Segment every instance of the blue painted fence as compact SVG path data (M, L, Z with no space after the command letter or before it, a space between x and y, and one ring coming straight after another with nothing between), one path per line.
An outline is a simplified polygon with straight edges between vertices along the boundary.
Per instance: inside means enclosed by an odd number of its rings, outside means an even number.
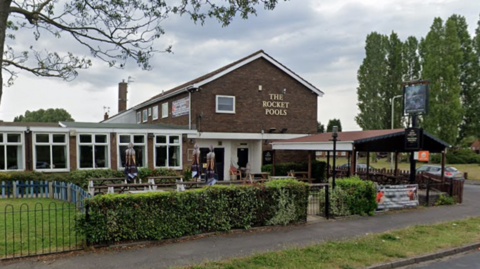
M3 180L0 186L1 192L1 198L48 198L60 200L73 203L79 208L83 209L83 200L92 196L75 184L62 182L50 181L42 181L38 182L28 181L24 181L4 182Z

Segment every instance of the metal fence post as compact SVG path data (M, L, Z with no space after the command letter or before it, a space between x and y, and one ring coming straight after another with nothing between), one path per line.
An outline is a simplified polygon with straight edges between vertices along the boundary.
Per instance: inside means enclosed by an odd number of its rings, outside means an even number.
M330 200L329 197L329 187L328 183L325 187L325 215L326 219L329 219L330 214L329 213L330 202L328 201Z
M426 199L427 207L431 206L430 205L429 200L430 186L430 182L429 178L425 179L427 180L426 193Z
M67 184L67 200L68 202L72 202L72 193L71 184Z

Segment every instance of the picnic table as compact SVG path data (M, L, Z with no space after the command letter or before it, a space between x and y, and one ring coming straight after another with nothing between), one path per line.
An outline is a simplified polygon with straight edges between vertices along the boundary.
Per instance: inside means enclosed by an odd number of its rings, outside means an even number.
M126 183L126 178L120 177L117 177L113 178L93 178L87 179L88 183L88 192L93 196L97 193L101 193L101 190L106 190L108 189L107 184L116 184L120 182L122 182Z
M139 190L150 191L154 190L154 184L148 183L126 183L121 184L107 184L108 189L108 193L115 193L115 190L117 190L117 193L122 193L126 191L135 190Z
M252 184L255 179L268 180L268 178L270 174L269 172L250 172L244 180L244 182L247 177L249 179Z
M302 177L300 178L306 179L308 176L308 172L304 171L291 171L287 172L287 175L295 178Z

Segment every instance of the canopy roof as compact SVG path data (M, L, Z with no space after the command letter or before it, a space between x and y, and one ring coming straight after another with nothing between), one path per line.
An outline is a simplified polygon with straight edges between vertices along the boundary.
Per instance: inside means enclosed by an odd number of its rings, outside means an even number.
M411 152L405 148L405 129L389 129L387 130L374 130L362 131L338 132L336 150L341 151L351 151L355 148L356 151L386 152ZM333 151L332 132L329 133L320 133L293 139L272 142L272 150L304 150L327 151ZM422 140L423 144L422 150L427 150L431 152L441 152L451 145L437 138L423 130Z

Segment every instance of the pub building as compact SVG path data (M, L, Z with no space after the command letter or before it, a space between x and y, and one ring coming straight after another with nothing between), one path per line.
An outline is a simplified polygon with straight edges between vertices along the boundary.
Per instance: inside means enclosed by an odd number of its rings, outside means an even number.
M118 114L111 116L105 115L104 121L97 123L73 122L45 123L22 123L0 122L0 171L24 171L63 172L78 169L96 169L100 168L123 169L125 149L131 141L134 145L138 166L152 169L165 168L181 171L190 167L195 142L201 149L200 162L205 163L210 144L214 147L217 174L220 180L229 180L230 167L247 168L256 172L261 170L261 166L272 162L270 142L301 137L316 133L317 127L317 98L324 93L261 50L207 74L159 94L127 110L128 83L120 81L118 93ZM305 161L309 158L307 151L277 151L275 155L275 163Z

